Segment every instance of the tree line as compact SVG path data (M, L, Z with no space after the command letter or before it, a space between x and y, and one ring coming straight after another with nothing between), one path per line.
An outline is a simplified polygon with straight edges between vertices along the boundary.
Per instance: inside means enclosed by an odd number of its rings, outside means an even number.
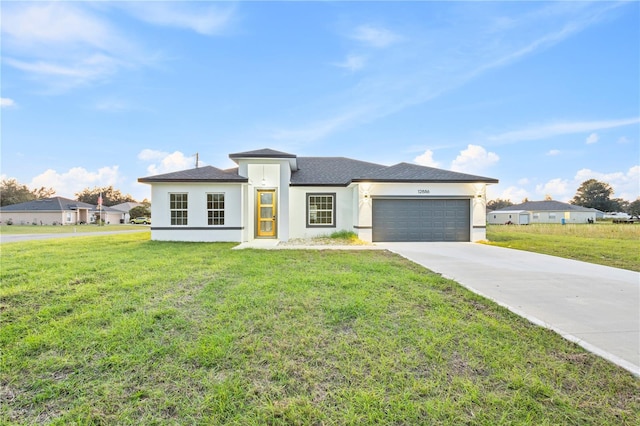
M52 197L57 192L52 188L41 187L34 189L29 188L27 185L19 183L16 179L3 179L0 183L0 206L4 206ZM107 207L127 202L132 202L139 203L129 194L124 194L119 190L111 186L102 187L86 188L74 194L76 201L82 202L94 205L98 205L98 198L102 195L102 205ZM132 209L130 213L132 217L139 216L150 216L150 202L146 199L141 202L144 205Z
M631 202L618 198L611 198L614 193L613 189L608 183L599 181L595 179L589 179L581 184L577 190L575 196L568 202L571 204L589 208L593 208L605 212L624 212L634 216L640 216L640 198ZM498 198L487 202L487 209L496 210L515 205L511 201ZM551 199L548 195L545 199L549 200ZM526 198L523 202L530 201Z

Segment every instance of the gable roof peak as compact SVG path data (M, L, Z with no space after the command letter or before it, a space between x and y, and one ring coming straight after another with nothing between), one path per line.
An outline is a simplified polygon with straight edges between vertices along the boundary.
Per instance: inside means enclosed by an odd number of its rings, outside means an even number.
M295 158L298 157L294 154L287 153L280 151L275 150L268 148L264 148L262 149L249 151L229 154L229 159L248 158Z

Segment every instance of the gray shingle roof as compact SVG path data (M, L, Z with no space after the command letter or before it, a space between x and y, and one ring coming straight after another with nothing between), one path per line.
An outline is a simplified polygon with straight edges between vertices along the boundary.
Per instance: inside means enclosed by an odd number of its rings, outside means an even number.
M137 180L142 183L163 182L234 182L239 183L248 182L248 178L238 175L237 169L235 173L219 169L212 166L207 166L198 168L141 178Z
M50 197L52 198L39 199L17 204L10 205L1 207L0 210L5 211L60 211L77 210L78 208L91 209L95 207L90 204L62 197Z
M369 181L374 182L406 182L410 183L427 182L470 182L499 183L496 179L405 163L388 166L342 157L296 157L295 155L269 149L230 154L230 159L247 158L277 158L288 159L292 165L291 186L346 186L353 182ZM238 175L238 168L221 170L211 166L137 179L141 183L168 182L248 182L248 178Z
M494 211L494 213L513 211L589 211L594 211L593 209L553 200L546 200L544 201L529 201L516 205L509 206Z
M381 165L342 157L298 157L298 170L292 173L291 186L330 185L346 185L350 184L354 177L377 171L386 167Z
M352 181L397 182L475 182L498 183L496 179L457 172L412 164L403 162L395 165L377 170L355 177Z
M236 158L296 158L296 155L282 152L267 148L262 149L237 153L229 154L229 158L233 159Z

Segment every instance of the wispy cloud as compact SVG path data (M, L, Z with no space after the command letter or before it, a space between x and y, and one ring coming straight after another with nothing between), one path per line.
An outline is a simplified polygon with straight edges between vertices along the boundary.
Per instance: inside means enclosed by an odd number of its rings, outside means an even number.
M0 98L0 107L5 108L17 106L14 100L10 98Z
M305 117L319 116L316 111L305 111L296 121L296 131L280 130L278 140L287 135L296 136L299 132L326 136L361 123L369 122L430 101L453 89L457 89L487 72L504 67L556 45L604 19L617 5L595 3L551 5L544 3L531 8L522 15L503 16L497 24L494 20L489 23L475 15L466 19L451 19L452 25L436 28L428 26L418 30L414 28L401 36L388 29L371 25L360 25L348 37L376 50L374 60L370 59L364 68L354 59L342 63L343 67L358 69L360 80L351 88L329 96L335 104L335 108L326 108L322 111L333 110L334 114L309 120L306 125L300 126ZM532 140L545 134L552 135L557 132L576 132L560 124L490 136L490 142L505 142L528 138ZM583 123L582 131L589 132L603 128L593 123ZM605 122L602 126L613 125Z
M235 8L233 4L223 6L202 2L154 2L152 6L143 2L132 3L122 3L119 6L132 15L141 20L151 24L190 30L205 35L212 35L217 34L227 29L234 18L235 14Z
M355 29L351 35L352 38L369 46L377 48L385 48L401 40L402 37L386 28L373 26L374 25L360 25Z
M338 67L344 68L352 72L354 72L364 68L366 61L366 56L351 54L346 57L344 61L337 63L332 64Z
M522 141L539 140L561 135L592 132L596 130L600 130L626 126L640 123L640 117L635 118L591 121L563 122L533 126L518 130L511 131L487 137L488 141L499 143L510 143ZM593 134L587 138L587 143L593 143L597 141L597 134L594 139Z
M42 84L48 92L57 93L107 78L124 68L139 66L149 57L133 41L115 28L104 18L82 4L56 2L47 4L35 3L15 3L3 6L3 23L2 28L4 53L4 61L7 65L24 72L26 76Z
M204 35L216 34L226 29L234 16L234 6L221 6L196 2L154 2L122 3L58 2L46 3L26 2L3 4L2 29L4 63L23 72L25 76L41 84L45 93L58 94L79 87L105 81L125 70L150 66L162 59L161 48L149 49L135 36L109 18L122 10L140 20L156 25L188 29Z
M553 150L549 150L546 154L548 156L556 156L560 154L561 152L562 151L555 149L551 149Z

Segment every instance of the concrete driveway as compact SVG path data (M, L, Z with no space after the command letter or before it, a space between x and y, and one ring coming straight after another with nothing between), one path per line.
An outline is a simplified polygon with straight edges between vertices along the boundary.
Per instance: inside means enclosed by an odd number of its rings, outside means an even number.
M476 293L484 296L539 325L552 329L566 338L640 376L640 274L635 272L528 252L472 243L376 243L379 247L387 249L456 281Z

